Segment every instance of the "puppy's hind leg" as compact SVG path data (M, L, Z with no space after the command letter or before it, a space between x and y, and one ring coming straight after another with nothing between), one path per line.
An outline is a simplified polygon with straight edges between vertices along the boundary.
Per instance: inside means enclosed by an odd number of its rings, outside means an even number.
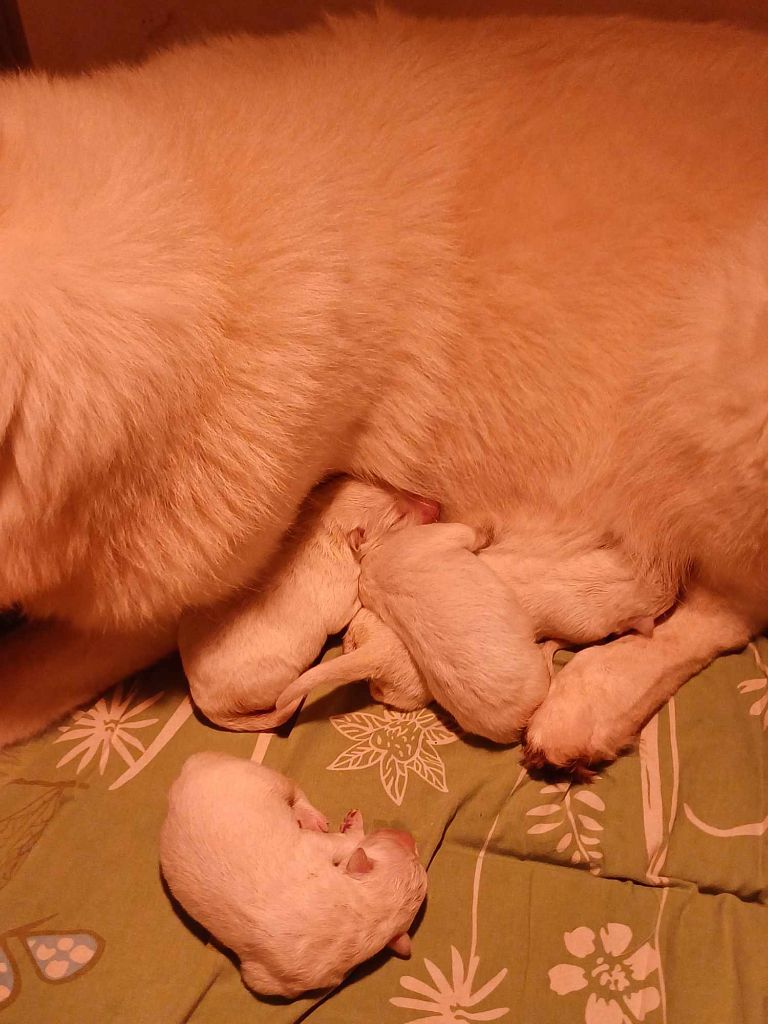
M23 625L0 640L0 748L33 737L77 707L93 699L110 686L172 652L175 646L175 628L154 632L89 634L76 631L64 623L49 621Z

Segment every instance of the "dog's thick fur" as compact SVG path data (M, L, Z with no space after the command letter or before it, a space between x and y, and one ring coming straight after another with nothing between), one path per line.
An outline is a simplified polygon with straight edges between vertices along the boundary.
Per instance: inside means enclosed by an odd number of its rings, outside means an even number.
M33 618L51 620L13 634L2 652L0 744L25 737L112 681L173 647L182 616L215 628L237 612L237 592L259 574L311 487L330 471L370 477L441 500L448 518L477 524L489 510L511 530L521 514L555 520L575 536L605 536L688 594L654 638L629 637L576 657L560 676L581 679L567 738L554 716L529 734L538 754L558 762L567 753L615 752L656 704L719 651L742 643L768 619L768 314L768 127L768 43L763 35L735 29L594 18L516 18L444 23L383 13L281 38L219 40L71 81L25 75L0 82L0 606L19 601Z
M427 878L410 834L382 828L365 836L359 811L348 814L341 833L329 833L327 821L292 780L265 766L223 754L205 752L190 756L170 791L168 812L161 831L160 858L164 875L175 897L209 932L238 955L244 982L257 993L295 997L308 990L338 985L353 967L388 945L406 955L410 950L408 931L427 891Z

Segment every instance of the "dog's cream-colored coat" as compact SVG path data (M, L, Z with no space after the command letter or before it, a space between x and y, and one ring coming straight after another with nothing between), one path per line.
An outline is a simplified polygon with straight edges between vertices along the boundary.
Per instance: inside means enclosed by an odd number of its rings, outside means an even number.
M196 920L239 956L244 983L259 993L295 997L305 991L339 984L352 968L390 944L402 954L410 951L409 929L427 891L427 878L409 834L383 828L365 836L360 812L349 812L340 833L328 833L328 822L291 780L267 767L219 753L198 753L188 759L169 793L169 809L160 834L160 857L163 873L175 897Z
M539 516L588 541L603 535L629 554L642 577L648 567L687 590L680 605L651 638L631 637L578 654L558 678L570 716L545 701L529 728L529 742L550 761L615 753L659 702L719 651L741 644L768 619L768 315L768 40L738 29L598 18L487 19L455 23L406 18L385 12L282 38L214 40L79 79L7 78L0 83L0 606L16 602L43 621L8 637L0 658L3 744L29 735L114 680L174 647L182 617L195 635L237 616L240 590L257 579L311 487L329 472L348 472L436 498L451 519L477 525L490 510L504 531Z

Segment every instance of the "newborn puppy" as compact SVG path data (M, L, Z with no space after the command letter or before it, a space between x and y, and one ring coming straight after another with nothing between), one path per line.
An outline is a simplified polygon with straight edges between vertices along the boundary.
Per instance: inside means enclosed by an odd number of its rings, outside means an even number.
M591 644L612 635L634 631L647 636L652 634L655 619L670 607L676 596L674 585L652 566L644 566L641 572L618 546L602 543L600 538L573 534L540 516L519 523L490 547L479 553L479 557L511 588L532 619L538 639L557 639L573 645Z
M344 629L360 607L358 595L359 564L347 541L351 532L360 527L373 539L404 525L433 522L439 515L439 505L409 494L349 479L336 479L314 489L266 585L248 598L248 606L237 619L237 643L229 630L222 632L220 639L199 644L188 636L180 646L193 700L211 721L234 730L272 729L288 719L299 704L282 705L279 712L259 710L274 708L277 696L316 659L328 637Z
M504 744L515 741L549 687L549 674L543 654L534 641L534 625L509 588L474 553L487 543L484 533L462 524L434 524L403 529L399 533L364 541L361 547L360 598L363 606L371 610L402 639L421 671L430 692L466 731Z
M327 821L292 781L265 766L223 754L203 753L190 756L169 793L169 809L160 836L160 860L163 873L174 897L214 937L237 954L244 983L256 993L294 998L306 991L334 986L354 967L388 945L403 956L410 953L408 930L426 894L427 877L409 833L384 828L365 836L359 812L349 812L340 833L327 833Z
M371 539L356 531L351 540L361 556L360 602L399 638L417 666L424 682L423 697L430 693L467 731L501 743L513 742L548 690L549 674L543 654L534 641L534 628L527 614L498 576L473 554L486 540L479 531L461 524L435 524L405 529ZM347 662L348 676L361 670L390 671L393 660L409 672L409 686L413 681L408 662L387 634L378 632L377 641L339 659L338 674ZM322 676L319 665L286 691L279 700L292 701ZM334 662L329 662L326 677L333 678Z
M674 597L655 576L638 577L620 548L601 545L588 538L543 533L545 524L539 524L534 539L529 528L478 551L476 557L497 576L529 616L535 639L554 638L540 645L550 677L554 674L551 657L561 646L596 641L612 633L622 633L632 629L650 635L655 617L668 607ZM352 621L344 641L342 657L328 660L308 670L278 698L277 708L293 703L319 684L340 685L368 677L372 697L404 711L426 706L433 697L423 675L399 636L369 609L362 608ZM452 594L454 583L443 576L445 567L431 563L431 579L426 583L427 563L419 564L411 532L399 538L411 546L410 566L418 565L419 577L405 580L390 574L391 602L404 590L413 590L420 585L431 593ZM475 580L480 589L473 599L476 603L488 598L481 589L488 584L488 576L480 571ZM481 646L474 650L475 664L481 664L486 638L481 636ZM362 581L368 580L371 570L364 562ZM463 631L464 645L471 644L471 635ZM443 638L435 636L432 645L444 644ZM387 549L391 552L398 544L394 537ZM453 629L462 630L458 615ZM428 535L420 531L418 535L426 542ZM535 539L538 550L529 547ZM359 542L359 532L351 538Z

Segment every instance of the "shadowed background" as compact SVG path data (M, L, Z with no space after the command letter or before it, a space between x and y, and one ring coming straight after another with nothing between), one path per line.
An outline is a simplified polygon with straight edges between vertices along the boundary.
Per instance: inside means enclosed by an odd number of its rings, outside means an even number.
M371 9L375 4L368 0L191 0L15 0L33 65L63 72L101 64L117 59L133 59L177 39L212 31L239 29L271 33L297 27L318 19L324 10L342 14ZM491 12L542 13L631 13L649 16L698 20L724 19L768 28L768 4L763 0L395 0L391 5L412 13L452 15L461 14L478 15ZM7 17L10 24L13 20L14 0L0 0L0 26Z

